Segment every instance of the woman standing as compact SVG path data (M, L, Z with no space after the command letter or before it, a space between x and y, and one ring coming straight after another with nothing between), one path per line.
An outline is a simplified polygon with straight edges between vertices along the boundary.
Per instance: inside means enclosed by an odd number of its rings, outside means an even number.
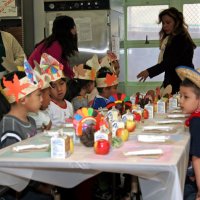
M63 64L64 68L63 70L65 75L70 78L73 78L74 75L72 69L70 68L69 61L69 57L73 56L77 51L78 53L78 44L76 26L74 21L72 17L66 16L60 16L56 17L53 23L52 34L48 37L43 40L38 44L37 43L36 47L30 56L28 60L32 67L34 68L34 60L38 62L39 64L42 53L46 53L50 55Z
M176 73L175 68L178 66L182 65L194 68L192 61L193 57L194 50L196 46L192 40L188 32L186 22L185 24L183 14L173 7L163 10L159 15L159 23L162 23L162 27L160 33L159 32L160 38L160 54L158 60L158 64L143 71L138 74L136 78L140 78L140 81L145 81L148 76L152 78L164 72L165 72L163 84L160 86L165 88L168 84L172 86L172 94L178 92L181 81Z

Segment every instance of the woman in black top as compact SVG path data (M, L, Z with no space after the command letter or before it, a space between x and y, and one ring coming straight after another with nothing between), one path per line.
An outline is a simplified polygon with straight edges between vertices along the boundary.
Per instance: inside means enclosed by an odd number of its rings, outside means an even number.
M188 32L186 23L184 22L184 18L182 13L175 8L172 7L163 11L159 15L159 23L162 23L162 28L159 34L160 36L160 53L158 61L158 64L155 65L141 72L137 76L137 78L140 78L140 81L145 81L148 76L151 78L165 72L164 79L162 86L164 88L168 85L172 85L172 94L178 92L181 81L176 73L175 68L178 66L182 65L194 68L192 61L193 57L194 50L196 46L192 40Z

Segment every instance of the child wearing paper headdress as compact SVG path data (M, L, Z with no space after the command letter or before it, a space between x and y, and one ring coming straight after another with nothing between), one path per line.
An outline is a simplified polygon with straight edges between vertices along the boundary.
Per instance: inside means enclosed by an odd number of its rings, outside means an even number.
M68 84L68 94L67 96L69 101L71 101L75 111L83 107L88 107L88 101L87 94L91 93L94 87L94 83L96 75L96 68L99 67L98 59L96 55L94 55L91 59L87 61L87 64L81 64L77 66L74 66L73 70L75 75L74 79L68 81L67 86Z
M200 142L200 132L199 134L200 126L200 68L196 70L193 69L188 67L182 66L176 68L176 71L180 78L181 78L182 82L180 86L180 105L182 109L183 113L191 114L189 118L187 119L185 123L189 128L191 138L190 143L189 160L190 160L186 178L184 193L184 200L199 200L200 198Z
M10 108L8 112L3 117L0 123L0 148L2 148L21 141L30 137L34 136L37 132L36 125L34 119L27 114L30 112L38 112L41 106L42 99L40 89L40 83L30 65L28 64L25 58L24 65L25 72L19 71L15 71L8 74L3 77L0 83L0 91L6 98L10 104ZM51 189L55 186L43 184L39 182L35 181L31 181L30 183L20 196L20 199L24 199L24 200L32 198L33 199L42 199L49 200L52 198L50 194ZM0 197L7 199L14 199L16 198L15 194L11 193L9 192Z
M106 67L110 69L112 73L113 73L118 77L119 77L120 69L119 61L116 55L117 54L112 53L114 52L108 51L106 56L104 57L100 60L100 64L102 67ZM111 89L111 95L116 94L117 92L117 88L118 84L116 84L112 86Z
M68 101L64 99L67 91L66 78L63 72L63 65L56 60L56 59L51 56L47 54L43 54L43 58L42 56L40 64L44 65L43 70L48 74L49 74L51 80L50 85L50 94L51 100L47 110L49 114L53 126L58 126L63 125L66 121L67 120L72 117L74 113L72 104Z
M112 94L111 91L112 86L118 84L117 76L113 73L111 72L109 68L105 67L102 67L97 73L96 83L97 89L99 93L99 95L96 95L96 96L93 102L92 106L94 109L105 108L107 104L109 101L108 99L111 95Z
M47 109L50 103L50 82L50 76L46 73L43 70L44 65L40 65L37 63L35 63L36 67L35 65L34 71L36 74L36 75L40 81L41 89L41 95L43 100L39 111L37 113L35 112L30 112L29 115L30 116L35 120L36 124L38 130L50 130L52 125L52 123L48 113ZM46 55L44 54L43 54L42 57Z
M10 105L10 110L2 119L0 125L0 139L1 137L0 146L1 148L22 140L32 136L36 134L36 127L35 122L32 118L28 116L28 112L37 112L40 108L42 100L39 85L34 78L32 71L27 72L27 75L23 72L16 71L9 74L2 78L1 83L1 90L2 94L6 97L11 106Z

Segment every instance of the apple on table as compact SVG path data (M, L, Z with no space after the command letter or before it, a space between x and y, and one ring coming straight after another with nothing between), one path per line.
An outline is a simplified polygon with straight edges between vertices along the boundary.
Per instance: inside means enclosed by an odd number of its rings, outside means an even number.
M104 155L109 153L110 148L110 144L108 140L102 139L97 140L94 144L94 150L96 154Z
M125 125L127 130L130 132L133 132L135 130L136 126L136 121L134 120L128 120L126 121L126 125Z
M125 128L118 128L116 132L116 136L121 138L123 141L127 141L129 136L129 131Z

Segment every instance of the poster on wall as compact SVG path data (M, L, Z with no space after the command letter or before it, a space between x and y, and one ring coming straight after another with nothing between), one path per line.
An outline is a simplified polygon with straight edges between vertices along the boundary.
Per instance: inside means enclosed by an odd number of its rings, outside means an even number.
M16 5L15 0L0 0L0 17L8 17L17 16L17 9Z

